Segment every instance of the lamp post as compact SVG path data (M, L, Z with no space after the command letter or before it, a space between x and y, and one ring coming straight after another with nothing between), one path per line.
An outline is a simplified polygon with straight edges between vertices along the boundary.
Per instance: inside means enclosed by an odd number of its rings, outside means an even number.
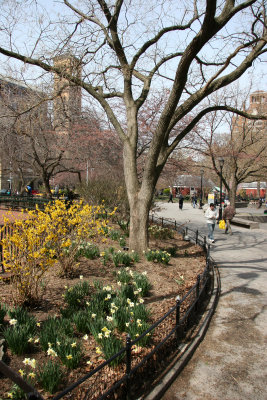
M202 204L203 192L202 188L203 178L204 170L202 169L200 170L201 178L201 182L200 197L200 207L198 208L202 209Z
M221 157L219 158L218 158L220 169L220 197L219 214L219 220L223 219L222 218L222 171L224 163L224 159Z

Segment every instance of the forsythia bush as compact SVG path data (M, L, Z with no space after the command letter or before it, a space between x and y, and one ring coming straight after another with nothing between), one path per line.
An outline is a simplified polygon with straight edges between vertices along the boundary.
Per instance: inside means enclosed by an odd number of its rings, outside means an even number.
M3 263L7 271L11 272L11 280L13 285L15 300L18 303L32 302L40 299L40 286L44 275L47 270L57 262L60 264L62 275L71 275L76 265L75 256L81 243L90 238L101 235L104 236L107 231L108 220L103 217L104 206L91 206L82 202L78 202L71 205L67 206L64 201L57 200L55 203L46 205L44 212L38 209L28 212L28 219L23 221L19 220L12 223L12 229L8 229L10 222L6 217L3 238L1 242L3 247ZM113 215L115 211L108 215Z

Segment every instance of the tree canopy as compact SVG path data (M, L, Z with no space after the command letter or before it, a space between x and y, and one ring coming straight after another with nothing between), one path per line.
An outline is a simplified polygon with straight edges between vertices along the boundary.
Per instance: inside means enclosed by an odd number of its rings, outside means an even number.
M145 1L120 0L62 1L56 10L49 9L49 1L42 9L42 2L36 1L17 1L16 11L8 0L2 8L0 53L10 59L20 60L25 65L35 66L36 77L46 79L44 72L55 74L72 84L81 87L91 101L100 105L117 133L123 145L123 158L125 179L131 214L130 229L130 247L140 251L147 247L147 229L149 209L157 180L168 158L179 143L207 113L217 110L231 111L251 119L266 118L259 115L251 115L228 105L226 98L219 104L210 104L206 108L204 100L217 91L236 81L266 53L266 9L262 0L189 1L159 0ZM161 105L148 148L142 174L138 173L138 145L140 129L139 115L155 90L166 90L166 100ZM77 73L54 63L55 57L67 54L75 56L82 70ZM22 28L25 33L26 21L29 32L25 44L19 34Z

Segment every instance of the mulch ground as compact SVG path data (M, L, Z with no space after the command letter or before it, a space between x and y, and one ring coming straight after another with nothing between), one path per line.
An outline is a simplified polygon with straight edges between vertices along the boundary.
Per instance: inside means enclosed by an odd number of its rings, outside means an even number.
M177 295L181 297L195 284L198 274L202 274L206 264L205 255L200 246L184 241L182 237L175 233L174 238L165 240L150 240L150 249L161 249L176 248L176 256L171 258L170 264L166 266L158 263L149 262L144 258L131 267L132 271L141 272L146 271L152 286L149 296L143 300L151 312L150 324L154 323L173 306ZM116 285L115 273L119 270L111 264L104 266L99 259L92 260L82 259L77 269L77 276L71 279L60 277L57 268L52 268L45 278L46 289L40 304L31 311L39 321L46 319L48 315L59 315L59 311L63 304L63 295L65 286L71 287L80 281L79 276L83 274L83 279L89 281L92 285L96 280L100 281L105 285ZM61 390L101 364L104 360L95 353L96 343L91 336L84 349L84 356L80 366L66 376ZM46 361L47 355L36 347L33 355L15 356L7 348L6 359L10 367L17 371L24 366L22 362L25 357L35 358L38 364ZM12 306L11 286L8 280L0 282L0 303ZM0 399L11 388L10 380L0 376ZM115 370L109 369L108 374L113 381L126 372L124 368ZM162 332L155 330L151 347L160 341ZM25 214L12 211L12 218L25 218ZM150 349L142 349L140 354L136 354L137 359L144 356ZM46 400L53 397L42 391L42 394ZM6 210L0 210L1 219L6 214ZM104 245L108 247L115 244L111 241ZM101 376L97 385L101 391ZM89 359L92 365L86 364ZM119 249L118 242L114 245ZM107 385L105 372L104 380ZM78 398L82 398L81 391ZM183 275L182 284L180 279Z

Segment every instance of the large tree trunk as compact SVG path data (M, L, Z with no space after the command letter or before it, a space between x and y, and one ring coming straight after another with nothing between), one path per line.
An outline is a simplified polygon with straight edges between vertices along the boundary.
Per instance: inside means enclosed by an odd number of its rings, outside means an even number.
M235 209L235 203L237 187L237 183L235 179L232 179L231 186L229 190L229 198L231 206L233 206Z
M124 150L123 154L124 158L124 169L125 181L130 209L130 217L129 248L136 251L140 254L148 249L148 232L149 212L153 197L155 185L157 180L156 176L158 176L155 169L151 169L151 174L147 174L147 176L143 176L142 183L141 185L138 179L136 157L136 149L134 143L126 142L124 145ZM135 125L136 119L133 117L133 124L129 127L134 130L137 125Z
M49 177L44 173L43 174L43 180L45 188L46 193L49 198L52 198L52 195L49 181Z
M151 203L150 199L146 198L140 198L136 197L130 204L130 229L129 244L130 250L134 250L141 254L142 252L147 250L148 246L148 234L149 212Z

